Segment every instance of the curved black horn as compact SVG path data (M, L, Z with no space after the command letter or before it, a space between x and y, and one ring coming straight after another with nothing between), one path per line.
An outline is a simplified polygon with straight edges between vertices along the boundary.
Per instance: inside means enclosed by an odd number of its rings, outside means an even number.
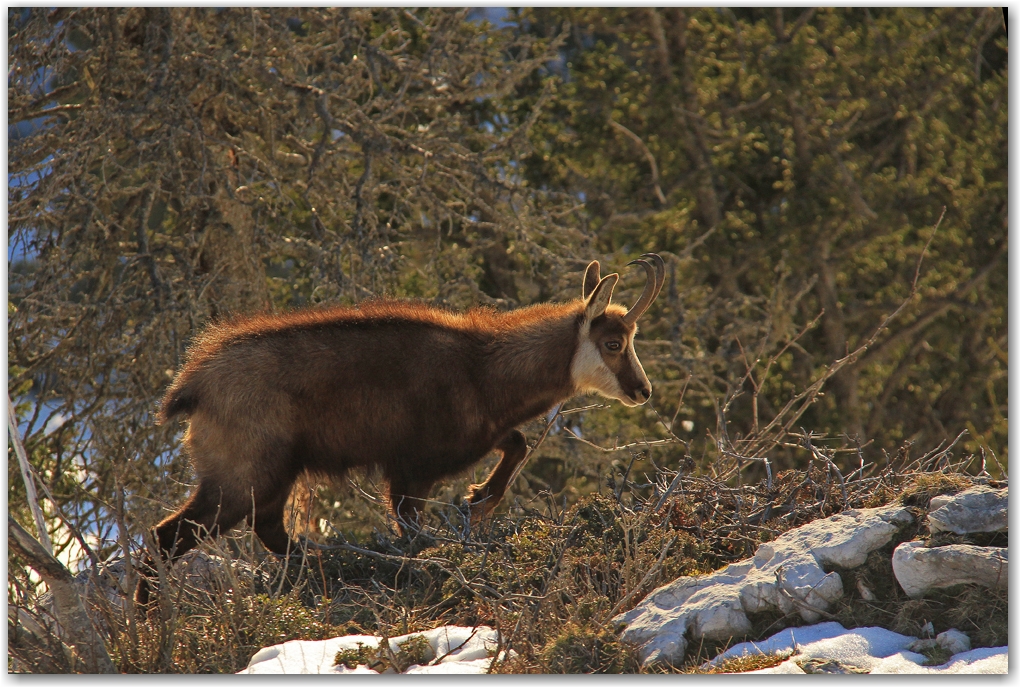
M584 274L582 288L582 298L587 299L591 294L600 281L600 266L597 260L589 263Z
M629 324L633 324L647 309L657 296L663 285L665 276L665 267L664 262L658 254L652 253L646 253L636 260L630 262L627 266L636 264L642 266L646 273L648 281L640 298L626 314L623 319Z
M656 282L655 293L652 299L654 301L659 294L664 284L665 276L665 264L663 259L656 253L646 253L640 257L650 259L654 262L656 277Z

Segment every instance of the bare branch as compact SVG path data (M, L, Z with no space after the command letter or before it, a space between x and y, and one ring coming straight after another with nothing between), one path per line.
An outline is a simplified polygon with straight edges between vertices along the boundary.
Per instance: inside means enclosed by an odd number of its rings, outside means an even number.
M21 439L14 407L8 394L7 399L9 438L13 444L28 497L28 505L32 513L35 523L39 540L47 554L52 555L53 547L39 502L33 477L33 472Z
M622 133L638 146L645 156L650 166L652 177L652 185L660 206L664 206L666 201L659 184L659 176L658 167L654 157L640 137L622 124L610 118L608 123L616 130Z

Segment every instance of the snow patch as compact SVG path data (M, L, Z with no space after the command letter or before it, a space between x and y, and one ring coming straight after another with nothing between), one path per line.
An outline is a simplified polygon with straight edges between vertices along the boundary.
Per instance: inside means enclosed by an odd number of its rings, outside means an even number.
M827 622L812 626L786 629L761 642L743 642L732 647L704 666L715 666L727 659L750 655L768 654L789 655L786 660L776 666L747 672L759 674L803 674L807 672L802 666L818 665L822 660L846 669L823 672L865 672L874 674L1008 674L1008 647L982 648L956 654L945 664L937 666L922 666L927 659L923 654L913 652L908 649L918 639L877 627L870 627L847 630L837 622Z
M238 674L379 674L363 664L349 669L342 665L334 665L336 654L342 650L357 650L359 644L374 649L379 647L381 637L366 635L352 635L323 640L295 640L261 649L250 660L247 668ZM476 627L445 626L436 629L389 638L391 648L396 654L404 642L413 637L423 637L428 641L436 660L429 665L415 665L408 668L404 674L483 674L489 671L499 644L498 631L485 626ZM501 651L500 660L505 657Z

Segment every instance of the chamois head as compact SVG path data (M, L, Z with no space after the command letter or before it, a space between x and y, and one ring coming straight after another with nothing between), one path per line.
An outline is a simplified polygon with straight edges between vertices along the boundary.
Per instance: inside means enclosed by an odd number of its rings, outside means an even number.
M582 290L584 313L579 336L579 344L571 365L571 376L578 392L594 392L609 398L616 399L629 407L645 403L651 396L651 385L634 351L633 340L637 330L636 322L658 295L664 281L664 263L658 255L649 253L630 263L641 265L645 270L648 280L640 298L629 311L610 302L620 275L613 273L600 279L600 267L597 261L590 262L585 272Z

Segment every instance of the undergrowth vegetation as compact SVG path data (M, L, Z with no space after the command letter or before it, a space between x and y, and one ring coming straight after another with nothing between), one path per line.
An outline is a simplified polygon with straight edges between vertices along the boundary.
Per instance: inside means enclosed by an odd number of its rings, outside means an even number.
M619 474L607 481L615 484L562 509L551 499L512 504L475 530L468 528L459 504L436 504L424 529L401 538L383 531L356 539L337 534L321 548L307 548L285 559L265 553L249 531L205 543L203 550L171 569L157 604L145 615L95 594L89 597L104 627L113 660L122 672L233 672L242 669L259 648L293 639L317 639L354 634L394 637L449 624L498 628L509 657L490 666L495 673L643 673L637 647L619 639L612 617L635 606L652 589L679 576L706 573L753 555L757 546L801 524L848 509L901 503L921 517L934 495L956 492L976 482L998 484L986 475L970 476L975 457L954 461L946 448L904 464L870 465L845 477L829 463L814 462L805 470L788 470L755 482L737 483L737 465L714 464L711 477L661 470L649 484L638 484ZM918 600L908 599L895 582L890 563L891 550L902 540L930 537L923 517L898 537L856 569L840 570L846 593L829 614L848 628L877 625L917 637L955 627L969 634L975 648L1007 643L1008 594L970 586L941 590ZM799 616L772 612L753 615L751 632L726 642L693 642L683 665L653 667L651 672L737 672L766 666L771 659L758 657L752 665L726 663L709 669L703 663L737 641L763 639L783 628L804 624ZM363 663L379 670L435 660L410 646L389 652L366 648L339 653L336 662L351 666ZM74 669L64 654L23 634L10 643L14 669L27 663ZM953 539L1007 546L1006 534ZM234 559L232 567L210 564L217 557Z

